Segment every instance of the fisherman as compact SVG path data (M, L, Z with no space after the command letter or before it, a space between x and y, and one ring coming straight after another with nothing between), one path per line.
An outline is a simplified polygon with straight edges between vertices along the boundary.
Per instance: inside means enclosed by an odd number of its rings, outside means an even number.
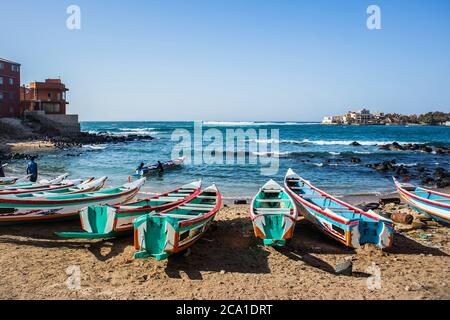
M4 174L2 161L0 159L0 177L5 177L5 174Z
M143 173L143 169L145 165L142 161L139 166L138 166L136 170L136 174L142 175Z
M162 175L164 172L163 164L158 160L157 162L158 164L157 169L159 174Z
M32 182L36 182L38 177L38 166L35 160L36 157L32 156L34 157L31 157L27 167L27 174L30 175L30 181Z

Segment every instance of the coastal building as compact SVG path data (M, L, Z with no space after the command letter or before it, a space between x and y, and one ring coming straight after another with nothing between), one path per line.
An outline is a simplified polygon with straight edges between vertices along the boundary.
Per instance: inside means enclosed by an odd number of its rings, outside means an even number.
M21 87L21 104L24 111L23 116L27 119L37 122L47 130L65 135L75 135L80 133L80 125L78 121L78 115L72 114L67 114L67 106L69 103L66 98L66 94L69 90L60 79L47 79L43 82L32 82L27 86Z
M369 110L364 108L358 111L349 111L345 114L341 116L342 115L332 116L327 116L323 118L322 123L325 124L343 124L347 125L354 124L371 124L375 118L370 112ZM380 117L385 115L384 114L380 113L376 116Z
M20 94L20 69L21 65L16 62L0 58L0 117L18 117L21 115Z
M341 124L343 121L343 117L341 116L327 116L323 118L322 123L323 124Z
M66 106L70 103L66 101L66 92L70 90L62 83L60 79L46 79L45 82L31 82L27 87L25 86L21 88L21 99L24 110L29 111L45 111L46 114L66 114Z

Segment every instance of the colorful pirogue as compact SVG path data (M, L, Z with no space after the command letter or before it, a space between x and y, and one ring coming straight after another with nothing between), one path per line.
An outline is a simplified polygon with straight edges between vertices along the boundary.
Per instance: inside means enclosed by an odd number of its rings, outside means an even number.
M332 238L341 242L347 246L355 248L367 243L375 244L382 249L390 247L393 242L393 238L394 230L392 221L370 210L366 212L334 197L311 185L311 183L303 179L290 168L285 177L285 186L287 190L299 205L304 208L305 217L322 231Z
M285 245L287 240L293 237L294 230L298 215L297 209L293 200L287 192L279 184L270 179L259 191L253 199L250 210L250 214L253 225L255 236L262 239L265 245L276 246L281 246Z
M192 199L200 193L201 181L197 181L183 186L172 191L146 199L122 205L106 206L90 206L82 209L80 212L81 225L84 232L60 232L56 233L58 236L66 238L109 238L128 234L133 231L133 223L136 218L154 211L159 212L188 201Z
M20 178L14 177L0 177L0 186L6 186L15 184L19 182L25 182L28 178L28 176Z
M8 184L0 185L0 191L9 189L20 188L30 188L28 189L36 188L40 188L47 187L51 185L61 184L65 184L66 186L69 184L73 184L74 180L66 180L68 174L63 174L54 179L50 180L45 179L38 181L40 182L35 183L27 181L29 178L29 176L24 177L20 179L15 180L15 182ZM81 184L81 180L79 180L80 182Z
M134 245L136 250L135 258L140 258L153 257L158 260L165 259L172 254L183 251L194 244L207 230L221 206L221 196L216 186L213 185L205 189L190 200L170 209L158 213L154 212L137 218L134 223ZM192 186L193 191L196 186Z
M33 196L58 194L75 193L89 192L96 191L102 188L107 178L104 177L99 179L89 178L85 180L80 179L70 180L65 180L60 183L56 184L48 183L41 183L30 186L20 186L2 189L0 189L0 197L8 195L23 195L24 197Z
M181 167L185 161L185 157L181 157L176 159L172 160L165 161L161 163L164 170L170 170ZM158 172L158 164L154 164L145 166L140 170L136 170L134 176L139 176L150 175Z
M400 183L396 178L393 178L397 189L401 197L410 207L419 212L428 215L433 219L444 224L449 225L450 223L450 195L443 193L407 184Z
M30 222L51 221L77 218L80 210L85 207L91 205L111 205L120 204L130 200L136 196L146 179L143 178L131 183L127 183L120 187L105 189L101 191L85 193L72 194L50 195L42 194L35 196L28 194L0 196L0 225L17 224Z

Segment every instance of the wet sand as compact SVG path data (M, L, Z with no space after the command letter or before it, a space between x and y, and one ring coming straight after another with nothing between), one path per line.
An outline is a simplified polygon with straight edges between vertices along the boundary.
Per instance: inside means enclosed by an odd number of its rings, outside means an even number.
M347 248L319 232L306 221L298 222L294 239L286 248L278 249L265 247L254 236L248 214L248 205L231 205L221 209L212 228L186 253L173 256L166 261L158 262L152 259L138 260L133 259L133 237L106 240L61 240L52 234L56 231L79 231L79 221L59 223L8 227L0 227L0 299L450 299L449 281L450 277L449 229L429 221L419 229L410 226L398 225L393 249L383 252L372 246L366 246L355 251ZM353 260L353 272L351 276L339 276L334 273L335 264L345 260ZM81 281L79 290L67 286L68 273L80 269ZM411 211L401 205L391 205L386 210Z

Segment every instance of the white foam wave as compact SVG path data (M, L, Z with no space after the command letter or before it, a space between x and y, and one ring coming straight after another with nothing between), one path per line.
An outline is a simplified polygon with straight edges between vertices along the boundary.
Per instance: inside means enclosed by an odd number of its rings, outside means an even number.
M95 150L101 150L106 149L106 145L84 145L81 147Z
M264 122L242 121L203 121L202 124L208 126L267 126L271 125L275 126L306 125L316 125L321 123L309 122Z

